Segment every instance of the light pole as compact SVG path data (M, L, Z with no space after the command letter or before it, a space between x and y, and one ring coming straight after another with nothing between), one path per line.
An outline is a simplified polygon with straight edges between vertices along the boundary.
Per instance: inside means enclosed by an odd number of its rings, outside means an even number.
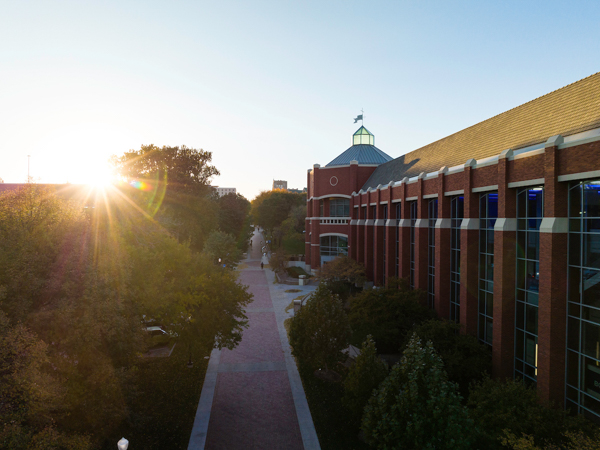
M118 441L117 445L119 450L127 450L129 442L128 440L123 437L122 439Z

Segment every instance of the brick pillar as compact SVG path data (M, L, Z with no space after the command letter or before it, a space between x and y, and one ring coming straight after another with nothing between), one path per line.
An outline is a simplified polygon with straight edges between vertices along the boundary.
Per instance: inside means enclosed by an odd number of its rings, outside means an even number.
M350 213L351 219L348 226L348 256L353 259L357 261L357 253L358 248L357 235L357 230L358 216L359 208L355 207L358 200L358 197L355 196L353 191L350 202Z
M402 181L400 188L401 208L401 216L399 224L399 278L409 279L410 275L410 209L408 204L406 201L406 183L408 179L406 176Z
M435 253L435 310L438 316L443 319L449 319L450 313L450 263L451 257L450 250L451 236L450 227L451 221L450 202L450 197L444 196L445 184L445 177L448 170L447 167L442 167L438 173L438 218L436 222L435 235L436 248Z
M464 163L464 216L461 227L461 284L460 291L461 301L460 314L461 332L477 337L478 305L478 279L479 235L479 194L472 194L472 167L477 163L473 158Z
M366 217L363 217L363 209L361 205L363 200L362 196L360 194L357 198L359 209L358 216L359 214L359 220L357 220L357 225L356 229L357 239L356 237L357 245L357 250L356 254L358 263L364 264L364 257L365 253L364 248L364 236L365 234L364 229L364 225L366 221Z
M546 143L545 152L544 218L540 227L540 279L538 314L538 358L537 389L542 400L550 400L562 405L564 401L565 376L566 328L568 249L567 241L568 235L568 184L558 182L558 146L564 141L561 135L550 138Z
M428 256L428 214L427 201L423 199L423 180L425 176L424 171L418 176L417 213L417 220L415 226L415 288L420 289L427 292ZM423 301L427 302L427 297L425 296Z
M506 150L500 154L497 166L498 170L498 217L494 230L494 295L493 320L492 373L494 377L505 378L512 378L514 365L515 303L515 275L516 253L516 190L508 188L508 159L512 154L512 150Z

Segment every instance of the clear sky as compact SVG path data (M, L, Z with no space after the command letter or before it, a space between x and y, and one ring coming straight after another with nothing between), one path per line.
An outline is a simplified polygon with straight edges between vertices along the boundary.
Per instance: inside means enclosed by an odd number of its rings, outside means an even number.
M364 107L365 125L375 136L375 145L393 158L592 74L600 70L600 1L349 1L112 1L0 1L0 177L6 182L25 182L27 175L27 155L31 155L31 176L42 182L85 182L95 179L110 155L138 148L143 144L181 145L208 150L221 174L212 184L236 188L250 200L277 179L288 180L288 187L306 187L306 170L316 163L326 164L351 145L351 135L358 127L352 120Z

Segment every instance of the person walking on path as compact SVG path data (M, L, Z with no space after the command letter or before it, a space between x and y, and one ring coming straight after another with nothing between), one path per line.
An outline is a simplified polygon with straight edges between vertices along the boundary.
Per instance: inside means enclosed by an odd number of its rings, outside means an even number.
M261 265L260 263L261 267L261 270L264 269L264 264L261 260Z

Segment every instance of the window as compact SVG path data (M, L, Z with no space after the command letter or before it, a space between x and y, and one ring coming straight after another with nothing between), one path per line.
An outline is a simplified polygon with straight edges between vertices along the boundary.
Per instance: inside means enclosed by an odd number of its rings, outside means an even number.
M415 259L416 245L415 226L417 219L417 202L413 200L410 204L410 268L410 286L413 290L415 286Z
M451 201L451 244L450 279L451 283L450 298L450 320L460 323L460 264L461 242L461 226L464 213L464 196L454 196Z
M539 286L539 230L543 215L543 187L521 189L517 195L517 246L516 269L516 304L515 327L515 376L532 384L536 384L537 376L538 344L538 308Z
M345 199L331 198L329 202L330 217L349 217L349 199Z
M341 255L347 255L348 243L347 237L341 236L322 236L320 239L320 250L321 256L328 256L335 257Z
M428 304L431 309L434 309L435 301L435 229L438 213L438 199L431 199L428 203L428 270L427 293Z
M575 183L569 189L569 233L568 256L568 300L567 345L566 404L573 412L582 413L596 422L600 421L600 180Z
M483 343L492 346L493 326L493 283L494 261L494 228L498 213L498 194L495 192L480 195L480 225L479 248L479 260L478 315L478 338Z

